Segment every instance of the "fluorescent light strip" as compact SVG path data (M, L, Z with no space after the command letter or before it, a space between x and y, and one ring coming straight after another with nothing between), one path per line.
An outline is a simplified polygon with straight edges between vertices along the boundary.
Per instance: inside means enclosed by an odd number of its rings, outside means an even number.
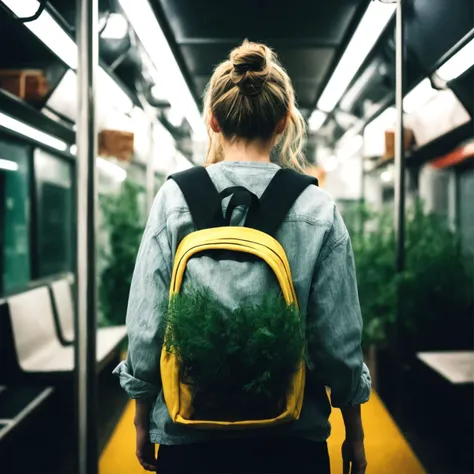
M437 70L437 75L442 79L448 82L453 80L460 76L471 67L474 65L474 38Z
M151 60L160 75L153 78L164 93L172 106L178 112L185 116L197 138L201 139L207 136L206 130L198 108L190 91L172 51L151 7L148 0L118 0L121 6Z
M383 130L384 131L395 126L396 118L396 107L390 107L385 109L381 114L367 124L365 128L366 133L369 129Z
M9 171L17 171L19 168L19 166L16 162L9 160L4 159L0 159L0 169L6 170Z
M391 171L389 170L384 170L380 175L380 177L383 182L388 183L392 181L393 180L393 176Z
M68 147L67 143L50 135L28 125L14 118L0 112L0 126L39 142L52 148L62 151L66 151Z
M339 105L340 109L344 111L349 112L358 98L359 98L363 90L372 78L377 75L380 65L380 61L375 61L368 66L361 74L356 80L350 89L345 94L341 101Z
M100 68L98 72L98 92L104 97L106 96L110 105L116 109L126 114L130 113L133 108L133 103L131 99L119 85L104 69Z
M77 69L77 48L75 43L69 36L53 18L47 10L44 10L37 20L25 23L25 26L34 34L52 51L66 64L73 69ZM1 0L14 14L20 18L31 16L37 11L40 5L37 0Z
M339 162L336 156L332 155L328 157L328 158L324 160L323 165L324 170L329 173L334 171L338 168Z
M354 135L352 130L349 130L340 140L337 147L337 154L339 158L343 159L347 159L351 158L359 152L362 148L364 141L362 135L358 134Z
M308 121L308 125L310 130L314 132L318 131L322 126L327 118L327 114L319 110L314 110L311 115Z
M377 3L379 2L370 2L368 7L351 40L320 98L317 104L318 108L326 112L330 112L334 109L364 61L376 43L392 17L396 9L396 5Z
M124 16L118 13L112 13L107 16L106 21L105 29L101 32L101 38L105 39L120 40L127 36L129 26L127 21Z
M118 165L110 161L100 157L96 158L96 166L114 178L118 181L121 182L125 180L127 176L127 171ZM73 144L70 148L70 153L76 157L77 151L77 145Z
M47 10L44 10L38 19L32 22L25 23L25 26L57 56L61 60L73 70L77 69L77 58L78 54L77 45L54 19ZM125 113L129 113L133 106L133 102L125 92L103 68L99 68L98 81L99 93L112 97L112 103L119 110ZM39 2L35 0L1 0L14 14L20 18L30 16L36 12L39 7Z
M420 107L426 104L438 94L438 91L432 87L429 79L427 77L421 82L406 95L403 101L403 107L405 113L409 114L416 111Z

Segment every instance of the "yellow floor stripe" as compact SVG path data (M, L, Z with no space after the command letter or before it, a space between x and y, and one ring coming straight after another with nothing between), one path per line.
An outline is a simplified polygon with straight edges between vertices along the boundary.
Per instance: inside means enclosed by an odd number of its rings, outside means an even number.
M363 416L366 434L366 448L369 466L366 474L425 474L424 470L377 395L373 394L371 401L363 406ZM133 422L134 410L133 403L129 403L126 408L109 442L100 459L100 474L141 474L145 472L139 465L135 457L135 443ZM332 428L332 435L329 441L329 446L331 457L332 474L342 474L342 467L340 448L344 439L344 428L342 418L339 410L334 410L331 418Z
M373 393L369 402L362 407L362 413L365 431L365 444L368 463L367 474L425 474L425 471L396 425L394 421L377 395ZM331 459L332 474L342 474L342 462L340 451L345 435L344 426L340 410L333 410L331 418L332 428L332 434L329 440L329 447Z

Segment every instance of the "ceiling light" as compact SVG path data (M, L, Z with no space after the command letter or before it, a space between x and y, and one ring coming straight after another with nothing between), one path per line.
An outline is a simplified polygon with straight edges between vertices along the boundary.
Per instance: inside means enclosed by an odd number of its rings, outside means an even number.
M118 181L121 182L125 180L127 176L127 171L115 163L109 160L99 157L96 160L96 166L109 175ZM76 156L77 152L77 144L72 144L69 150L72 155Z
M99 157L96 161L96 166L105 172L118 181L121 182L125 180L127 176L127 171L118 165L108 160Z
M387 5L371 1L353 36L351 39L318 102L318 108L326 112L330 112L334 109L366 58L373 48L395 12L396 5Z
M325 161L324 159L323 167L326 172L330 172L335 171L338 166L338 161L336 157L337 156L331 155Z
M454 80L474 65L474 38L469 42L460 50L437 70L437 74L439 77L447 82Z
M416 111L420 107L427 103L437 95L438 91L432 87L430 79L426 78L421 82L413 89L406 95L403 101L403 106L405 113L409 114Z
M363 90L367 85L373 78L378 76L377 73L380 67L380 61L376 60L369 65L362 73L357 79L352 86L347 92L342 99L339 106L341 110L348 112L350 111L363 92Z
M327 114L319 110L314 110L311 115L308 121L308 124L310 131L315 132L319 130L322 126L327 118Z
M182 124L184 118L182 114L177 110L175 108L171 107L169 110L167 117L169 123L174 127L180 127Z
M360 134L354 135L352 130L349 130L340 140L337 152L338 156L343 159L347 159L352 157L360 151L363 145L364 141L363 137Z
M383 182L388 183L392 181L393 177L392 173L390 170L386 170L381 173L380 177Z
M378 116L366 125L363 135L364 141L364 156L381 156L385 151L386 145L385 136L385 132L394 128L396 121L397 112L395 107L390 107L386 109Z
M201 137L207 136L206 129L197 105L185 80L178 64L152 9L148 0L118 0L135 31L143 46L158 72L153 78L158 86L161 87L171 105L186 118L196 136Z
M18 164L16 162L9 160L4 159L0 159L0 169L10 171L17 171L19 168Z
M25 23L25 26L33 33L52 51L66 64L73 69L77 69L77 46L71 38L53 18L47 10L44 10L37 20ZM22 18L34 15L41 5L37 0L1 0L17 17Z
M386 109L378 116L366 125L365 129L365 133L369 133L368 134L381 131L382 133L389 129L393 128L395 126L396 118L396 107L390 107Z
M67 143L50 135L28 125L14 118L0 112L0 126L31 139L55 149L62 151L66 151L68 147Z
M157 85L156 84L151 87L150 91L153 98L158 101L162 101L165 102L166 100L163 93ZM152 66L150 67L154 69L154 66L150 65Z
M131 99L113 78L101 68L100 68L97 75L98 83L98 93L100 94L101 98L107 100L110 106L126 114L130 113L133 108L133 103Z
M126 37L128 33L128 22L122 14L116 13L110 13L106 18L106 24L104 29L101 34L101 38L105 39L109 39L120 40Z

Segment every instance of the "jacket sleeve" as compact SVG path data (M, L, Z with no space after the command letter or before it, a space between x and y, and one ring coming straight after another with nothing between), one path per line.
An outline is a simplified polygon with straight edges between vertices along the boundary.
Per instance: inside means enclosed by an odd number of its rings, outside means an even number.
M369 399L371 390L371 380L368 368L364 363L361 345L362 327L362 318L358 296L356 276L352 247L348 233L339 213L335 210L334 221L324 244L315 268L308 306L308 345L310 364L309 376L317 379L331 390L331 401L333 406L338 408L365 403Z
M164 206L159 192L154 202L146 228L143 235L136 262L131 285L126 320L127 332L129 343L126 360L118 365L114 372L120 379L121 385L130 398L154 400L161 389L160 360L162 345L160 334L160 310L162 303L168 299L170 283L171 251L167 233Z

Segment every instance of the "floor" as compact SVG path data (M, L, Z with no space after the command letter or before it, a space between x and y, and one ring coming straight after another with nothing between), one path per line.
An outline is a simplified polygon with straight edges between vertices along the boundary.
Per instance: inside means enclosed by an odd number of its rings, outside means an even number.
M366 448L368 463L367 474L427 474L399 430L378 396L374 393L370 402L363 406L363 415L366 434ZM134 405L129 402L102 455L100 462L100 474L137 474L145 472L138 463L135 457L135 444L133 422ZM340 448L344 438L344 426L339 410L334 410L331 419L333 428L329 443L332 472L338 474L342 473L342 465L340 453Z

